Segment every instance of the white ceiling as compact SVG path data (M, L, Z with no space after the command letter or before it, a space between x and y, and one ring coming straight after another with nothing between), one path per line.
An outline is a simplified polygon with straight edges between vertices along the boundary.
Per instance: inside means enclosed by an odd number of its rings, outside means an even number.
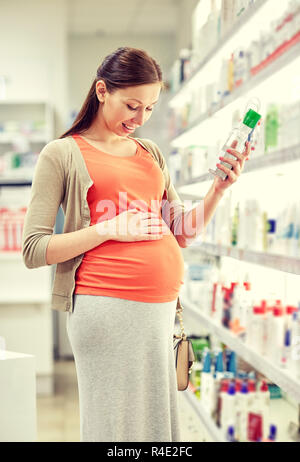
M71 0L67 0L67 5L68 29L70 35L96 35L100 36L119 35L146 35L151 34L168 35L175 34L178 21L178 16L179 0Z

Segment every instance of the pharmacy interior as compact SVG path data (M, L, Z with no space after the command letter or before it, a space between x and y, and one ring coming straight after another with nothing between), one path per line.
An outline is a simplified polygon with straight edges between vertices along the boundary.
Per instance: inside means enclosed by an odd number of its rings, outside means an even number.
M181 197L195 203L206 194L218 157L225 154L232 140L251 132L252 149L241 178L222 199L212 220L204 232L184 250L186 269L181 298L187 331L191 337L197 358L190 375L190 384L186 397L192 406L202 429L197 437L203 441L299 441L300 365L300 298L299 294L300 254L300 217L297 173L300 159L300 42L300 1L258 1L199 2L193 14L193 50L183 50L172 69L173 96L170 100L169 131L172 149L169 162L173 180ZM250 109L262 115L252 132L244 117Z
M186 333L192 341L195 357L188 388L180 394L184 441L233 442L300 441L300 212L298 178L300 159L300 0L200 0L190 14L191 47L182 49L168 72L169 89L166 120L168 147L164 152L172 181L182 201L192 207L203 199L216 173L216 164L235 138L242 144L251 137L251 153L239 181L226 192L207 228L187 247L182 250L185 262L185 277L180 296ZM34 399L36 386L39 394L53 394L53 322L57 322L56 341L65 342L65 330L49 308L53 271L50 267L27 270L22 262L21 251L22 225L29 198L33 172L41 147L54 138L54 108L46 101L27 102L9 101L0 95L0 271L1 276L0 351L9 360L18 362L19 386L24 396L23 409L8 400L1 415L18 416L20 425L15 434L24 441L32 441L36 432ZM61 232L63 217L59 210L54 232ZM7 422L0 418L0 435L7 432ZM8 381L2 387L2 396L11 394ZM18 290L12 292L16 279Z

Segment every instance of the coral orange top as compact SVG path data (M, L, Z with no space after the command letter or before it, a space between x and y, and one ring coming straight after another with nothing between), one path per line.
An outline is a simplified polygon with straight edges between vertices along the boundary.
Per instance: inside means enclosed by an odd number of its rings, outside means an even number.
M113 240L109 240L86 252L78 269L75 276L75 294L103 295L144 302L166 302L175 300L178 296L184 275L184 262L180 247L173 233L168 229L168 233L164 233L162 238L155 240L126 242ZM83 156L90 176L94 184L89 189L87 195L91 218L90 226L113 217L130 208L136 208L142 211L155 211L162 220L161 203L165 185L163 173L152 155L147 151L133 138L137 145L136 155L129 157L118 157L101 151L91 145L77 134L72 136L77 143Z

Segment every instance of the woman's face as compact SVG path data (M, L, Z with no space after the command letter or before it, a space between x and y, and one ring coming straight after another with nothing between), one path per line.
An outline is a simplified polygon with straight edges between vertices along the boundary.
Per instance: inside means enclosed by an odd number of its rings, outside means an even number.
M141 126L150 118L155 105L158 101L161 89L161 84L159 83L140 85L118 90L112 94L109 94L103 81L98 81L96 85L96 89L99 101L104 104L100 104L99 108L102 114L106 128L119 136L128 136L134 133L135 129Z

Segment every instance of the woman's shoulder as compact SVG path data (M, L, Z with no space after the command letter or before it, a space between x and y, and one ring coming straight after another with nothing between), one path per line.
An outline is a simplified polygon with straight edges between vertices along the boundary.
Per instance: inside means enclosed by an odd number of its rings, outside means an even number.
M68 138L66 137L64 138L58 139L54 139L48 142L43 148L40 154L46 155L50 155L54 157L58 157L62 158L67 156L69 152L70 148L70 144Z
M144 146L146 150L150 151L155 157L162 169L165 163L165 160L163 155L157 144L153 141L149 139L143 138L135 138L136 142L137 141Z

